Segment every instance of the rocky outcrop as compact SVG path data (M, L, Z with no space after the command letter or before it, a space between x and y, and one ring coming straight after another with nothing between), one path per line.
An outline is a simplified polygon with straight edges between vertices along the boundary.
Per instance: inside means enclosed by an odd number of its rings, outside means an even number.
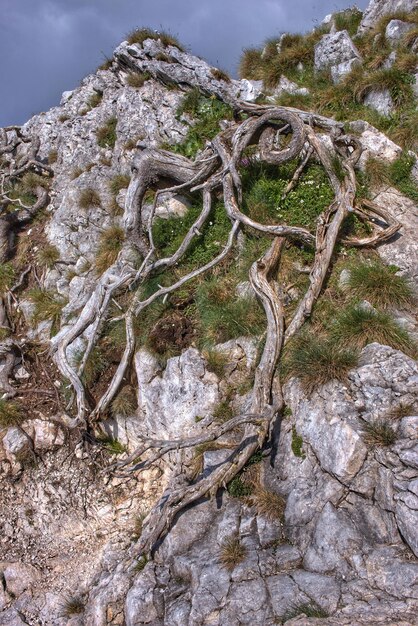
M331 33L323 36L321 40L315 45L315 56L314 60L315 70L319 71L327 69L330 69L333 81L337 83L357 65L361 63L361 56L348 34L347 31L343 30L335 33Z
M416 0L371 0L363 15L363 17L359 29L359 33L367 32L369 30L374 27L381 17L399 12L409 12L417 8Z

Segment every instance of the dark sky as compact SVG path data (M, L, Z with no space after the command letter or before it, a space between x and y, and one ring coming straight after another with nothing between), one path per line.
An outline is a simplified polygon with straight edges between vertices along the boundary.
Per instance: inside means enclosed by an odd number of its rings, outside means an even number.
M23 123L33 114L58 104L62 91L75 88L80 80L103 62L105 56L111 56L113 50L129 31L140 25L171 32L192 52L235 74L242 48L258 45L269 36L275 36L284 31L308 31L327 14L350 6L349 0L165 0L0 0L0 81L2 86L0 100L0 126ZM358 0L357 5L362 9L368 4L367 0Z

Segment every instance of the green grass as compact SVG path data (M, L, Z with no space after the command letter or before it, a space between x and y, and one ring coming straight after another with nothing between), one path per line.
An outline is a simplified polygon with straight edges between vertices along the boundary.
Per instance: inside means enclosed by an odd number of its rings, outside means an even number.
M288 376L295 376L299 379L306 393L310 393L317 387L333 380L345 381L348 373L358 364L358 352L351 348L343 348L328 338L319 336L306 331L299 334L292 342L288 349L285 360L285 371Z
M5 294L13 285L15 281L15 270L13 266L10 262L0 263L0 294Z
M347 30L351 38L356 34L362 18L363 14L357 7L353 7L334 14L334 20L337 31Z
M220 129L219 122L224 119L231 120L233 117L233 111L230 106L222 102L215 97L207 97L201 94L196 90L192 90L184 99L177 112L178 117L186 113L196 118L195 122L189 129L186 136L181 144L177 144L173 146L167 146L170 150L188 157L193 158L204 146L206 141L214 138Z
M331 333L336 343L341 346L350 347L360 349L370 343L375 342L405 351L410 351L413 347L412 342L407 332L387 313L359 305L355 303L342 310L336 317Z
M389 420L385 419L381 419L365 424L363 428L364 432L363 437L366 443L372 447L388 447L394 444L397 438L397 434Z
M109 189L111 193L116 197L120 191L123 189L129 188L128 187L131 179L129 175L123 174L118 174L113 177L109 183Z
M110 436L104 436L102 437L98 437L97 440L104 449L108 452L113 455L118 455L127 452L127 447L116 439Z
M96 131L97 143L102 148L114 148L117 138L116 128L117 126L117 117L112 117L107 120L103 126L99 127Z
M216 422L220 423L224 423L230 420L234 416L234 412L231 406L229 401L224 400L215 407L213 411L213 417Z
M251 485L243 480L241 473L240 475L234 477L227 486L227 490L230 496L236 498L245 498L251 495L253 491L253 489Z
M34 319L36 323L43 321L52 321L52 332L56 332L59 326L62 310L68 301L53 291L38 287L29 291L28 296L34 304Z
M101 274L109 268L116 260L122 248L125 236L123 228L115 225L102 232L97 251L95 262L96 273Z
M302 449L303 443L303 439L297 432L295 427L293 425L292 429L292 433L291 448L294 455L299 458L305 458L305 456Z
M60 258L60 254L57 248L51 244L43 244L37 253L37 260L39 264L48 268L48 269L52 269L56 263Z
M18 425L26 418L22 411L19 405L14 402L0 398L0 428L6 428Z
M408 281L403 277L396 274L398 268L390 265L386 265L379 260L356 262L349 267L350 274L347 285L351 295L359 299L368 301L374 306L381 308L400 307L405 307L409 305L413 302L413 294L412 289Z
M250 298L238 298L234 295L233 287L223 284L216 279L210 279L199 285L196 296L196 303L201 334L209 345L218 343L222 343L240 336L258 336L265 330L265 315L259 303Z
M206 366L208 370L216 374L219 379L223 379L225 375L225 368L229 360L226 354L216 350L209 349L202 352L206 362Z
M242 172L244 196L243 210L253 219L265 223L280 223L292 226L300 226L315 230L317 217L332 203L334 195L323 168L315 164L310 164L305 170L297 187L282 200L283 193L297 166L296 162L292 161L281 167L271 167L257 163L252 163Z
M312 601L310 603L294 605L292 608L288 609L282 619L282 624L301 615L304 615L308 618L325 618L329 617L329 614L317 604Z

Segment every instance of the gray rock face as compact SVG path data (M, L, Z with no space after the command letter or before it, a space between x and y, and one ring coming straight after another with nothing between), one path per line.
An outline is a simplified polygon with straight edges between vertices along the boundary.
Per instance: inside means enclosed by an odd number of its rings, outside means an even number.
M394 19L389 22L386 28L385 33L386 37L392 45L397 45L401 42L403 38L408 32L414 28L413 24L408 23L397 19Z
M373 90L368 93L367 94L364 99L364 104L372 108L380 114L387 117L390 115L393 110L394 106L392 98L388 89L384 89L382 90Z
M319 71L327 69L331 69L333 80L335 84L344 76L352 70L355 65L361 63L361 56L348 34L346 30L324 35L320 41L315 45L314 62L315 69Z
M359 27L359 33L362 33L372 28L378 22L381 17L398 12L403 12L401 11L409 12L417 8L417 0L371 0L363 15L363 17Z

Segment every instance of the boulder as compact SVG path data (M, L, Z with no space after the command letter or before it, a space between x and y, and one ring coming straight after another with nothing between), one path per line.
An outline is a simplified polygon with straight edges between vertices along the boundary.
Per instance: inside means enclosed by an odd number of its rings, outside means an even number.
M315 45L314 60L314 64L315 70L320 71L330 69L334 83L337 83L344 76L352 70L355 65L361 63L361 56L347 32L347 30L337 32L324 35L319 42Z
M3 575L5 582L7 592L13 596L18 597L25 591L33 586L40 578L39 572L32 565L16 562L8 565L4 570Z
M389 117L392 111L394 106L392 98L388 89L384 89L380 90L372 90L367 93L364 99L363 103L376 111L383 116Z
M385 31L385 35L387 40L393 45L397 45L401 44L403 39L406 34L414 28L413 24L397 19L392 19L388 24Z

